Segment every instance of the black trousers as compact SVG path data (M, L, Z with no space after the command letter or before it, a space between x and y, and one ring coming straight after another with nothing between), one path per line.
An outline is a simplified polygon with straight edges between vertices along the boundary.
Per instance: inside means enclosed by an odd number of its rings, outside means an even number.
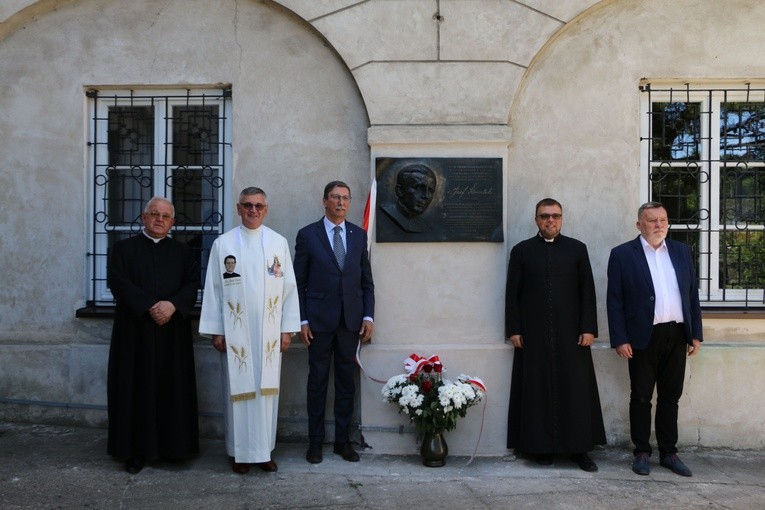
M646 453L650 456L652 452L649 440L651 429L651 402L655 386L657 394L655 421L655 429L660 457L676 453L676 445L678 438L678 402L683 390L687 353L687 345L683 325L679 323L672 322L654 325L651 340L647 348L642 350L633 349L633 357L628 361L631 385L630 405L629 409L631 438L635 446L634 454Z
M307 386L307 407L309 426L309 443L322 443L325 435L325 414L328 384L331 364L334 360L334 409L335 431L334 441L339 444L349 441L349 429L353 414L355 387L354 377L356 368L355 355L359 337L358 331L347 330L341 321L341 327L333 332L313 332L314 337L308 349L309 359L309 370Z

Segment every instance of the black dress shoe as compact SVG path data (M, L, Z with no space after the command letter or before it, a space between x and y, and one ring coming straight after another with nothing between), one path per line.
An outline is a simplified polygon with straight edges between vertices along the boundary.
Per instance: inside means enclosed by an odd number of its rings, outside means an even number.
M339 455L345 460L351 462L358 462L360 458L357 452L354 450L349 442L343 443L335 443L334 448L334 453Z
M125 469L127 473L135 474L139 472L143 469L144 465L144 460L139 457L133 457L135 458L128 459L125 464Z
M306 454L306 459L309 463L316 464L321 463L323 459L322 448L322 444L318 443L311 443Z
M550 454L537 454L535 457L535 462L540 465L547 466L552 465L553 463L553 456Z
M662 457L660 460L660 465L667 468L671 470L676 474L687 477L691 477L692 473L690 469L680 460L677 454L673 454Z
M635 457L633 461L632 468L633 472L640 475L646 475L650 474L650 470L649 455L646 453L638 453Z
M571 460L579 466L579 468L587 472L597 472L598 468L597 466L586 453L580 453L571 455Z

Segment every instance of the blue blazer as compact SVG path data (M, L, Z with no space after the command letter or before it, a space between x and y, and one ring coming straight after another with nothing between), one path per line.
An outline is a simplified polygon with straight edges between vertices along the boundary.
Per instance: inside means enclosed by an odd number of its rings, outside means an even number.
M313 332L331 332L336 330L340 324L341 312L347 328L356 331L360 330L363 317L374 317L374 287L367 247L367 234L361 227L346 221L346 256L343 270L338 265L327 235L322 219L299 230L296 241L294 265L299 297L301 320L307 320Z
M642 349L647 347L651 338L654 317L655 293L650 271L639 236L633 240L613 248L608 261L607 311L611 346L615 347L629 342L633 348ZM697 280L689 246L682 243L666 239L667 249L676 274L681 297L686 341L691 345L694 338L703 341L701 315Z

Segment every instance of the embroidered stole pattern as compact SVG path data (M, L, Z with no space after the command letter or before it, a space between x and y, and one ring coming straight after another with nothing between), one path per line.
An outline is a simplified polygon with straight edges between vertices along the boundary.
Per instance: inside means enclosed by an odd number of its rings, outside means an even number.
M243 275L223 279L222 284L223 308L229 378L231 393L230 398L233 402L248 400L256 398L258 389L263 396L278 394L281 356L280 348L283 286L284 279L281 270L280 254L268 244L269 228L262 226L261 246L266 264L262 269L264 277L264 306L259 337L250 340L250 330L248 318L248 304L244 284L247 278L247 271L240 271ZM240 228L235 231L235 236L221 235L219 252L222 257L234 255L238 261L242 261L242 233ZM250 345L261 350L260 380L256 382L250 350ZM224 259L219 261L221 273L225 271Z

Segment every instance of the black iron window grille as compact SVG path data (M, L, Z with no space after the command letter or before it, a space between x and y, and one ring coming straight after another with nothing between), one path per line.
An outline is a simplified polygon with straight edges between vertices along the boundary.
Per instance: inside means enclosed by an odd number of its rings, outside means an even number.
M671 226L669 237L690 244L695 254L702 304L707 308L757 309L765 306L765 148L765 87L748 84L715 88L686 85L674 86L645 83L640 86L643 120L641 124L642 162L649 199L661 202L667 210Z
M89 136L88 145L91 213L89 247L87 254L89 277L87 306L92 307L113 305L113 298L107 286L106 271L109 249L116 241L139 233L143 227L140 216L147 201L154 196L165 196L175 205L176 219L171 236L190 245L198 254L203 280L211 245L224 228L225 190L231 179L231 90L227 87L222 89L153 91L133 90L120 91L91 89L86 91L89 109Z

